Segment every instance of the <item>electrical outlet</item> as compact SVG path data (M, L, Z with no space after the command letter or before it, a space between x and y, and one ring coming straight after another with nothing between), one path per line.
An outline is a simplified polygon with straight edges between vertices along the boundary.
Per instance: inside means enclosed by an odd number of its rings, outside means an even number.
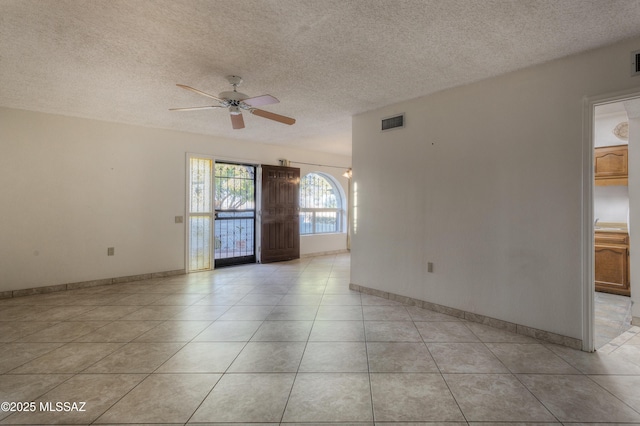
M175 223L183 223L183 216L175 216Z
M428 262L427 265L427 272L432 273L433 271L433 264L432 262Z
M108 247L107 251L107 255L110 256L114 256L115 248L113 247Z

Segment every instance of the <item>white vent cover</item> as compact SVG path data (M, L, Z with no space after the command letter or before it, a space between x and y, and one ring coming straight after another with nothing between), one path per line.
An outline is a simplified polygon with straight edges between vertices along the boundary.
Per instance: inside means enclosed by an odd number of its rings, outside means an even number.
M404 128L405 122L404 117L404 113L402 114L391 117L383 118L381 122L381 131L394 130L392 129Z
M631 53L631 76L636 76L640 75L640 50L638 50Z

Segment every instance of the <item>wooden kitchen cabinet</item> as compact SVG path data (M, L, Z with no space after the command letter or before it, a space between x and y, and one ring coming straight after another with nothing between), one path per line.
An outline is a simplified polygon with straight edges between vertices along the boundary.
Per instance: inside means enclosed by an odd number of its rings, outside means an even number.
M628 185L628 145L619 145L615 146L611 146L595 148L594 153L594 162L595 184L600 186L607 185Z
M595 254L594 258L595 268L595 287L596 291L618 294L621 295L630 296L629 263L629 254L628 233L602 232L595 231Z

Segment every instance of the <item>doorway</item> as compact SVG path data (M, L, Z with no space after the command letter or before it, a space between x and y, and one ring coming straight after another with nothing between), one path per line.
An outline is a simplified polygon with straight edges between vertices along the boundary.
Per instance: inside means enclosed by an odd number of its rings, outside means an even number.
M187 154L187 194L186 263L188 272L205 271L218 267L256 262L255 239L256 213L255 179L256 169L255 165L218 162L208 156Z
M299 202L300 168L262 165L260 177L256 175L256 165L217 161L207 156L197 156L188 154L187 159L187 212L186 263L188 272L204 271L219 267L258 262L256 245L260 244L260 262L266 263L300 258ZM256 232L256 176L260 184L260 201L262 206L260 232Z
M628 171L628 132L622 131L625 124L628 130L628 117L622 101L601 105L596 105L594 111L594 199L594 245L595 303L594 332L595 350L599 349L631 327L631 308L630 295L628 214L629 210Z
M630 254L630 248L633 240L631 236L631 223L640 223L633 218L640 213L637 208L639 200L636 195L634 210L633 192L640 189L633 184L632 171L640 160L632 147L638 150L639 135L632 136L629 132L629 118L627 111L629 102L638 102L640 98L638 93L588 100L588 104L589 157L585 163L590 165L590 204L585 206L590 209L590 224L585 220L585 226L590 230L587 234L589 251L586 255L589 279L585 313L589 316L587 324L591 331L585 335L583 350L598 350L631 327L632 309L631 279L634 271L633 258Z
M255 239L256 211L256 167L252 165L215 162L215 210L214 243L214 262L215 268L256 262Z

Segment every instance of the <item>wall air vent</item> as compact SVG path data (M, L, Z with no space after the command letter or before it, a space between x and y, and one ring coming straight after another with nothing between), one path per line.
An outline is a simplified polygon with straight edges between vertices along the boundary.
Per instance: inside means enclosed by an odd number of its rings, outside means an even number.
M632 76L636 76L640 75L640 50L638 50L631 53L631 74Z
M382 119L381 124L381 131L393 130L394 129L403 128L405 124L404 113L399 115Z

